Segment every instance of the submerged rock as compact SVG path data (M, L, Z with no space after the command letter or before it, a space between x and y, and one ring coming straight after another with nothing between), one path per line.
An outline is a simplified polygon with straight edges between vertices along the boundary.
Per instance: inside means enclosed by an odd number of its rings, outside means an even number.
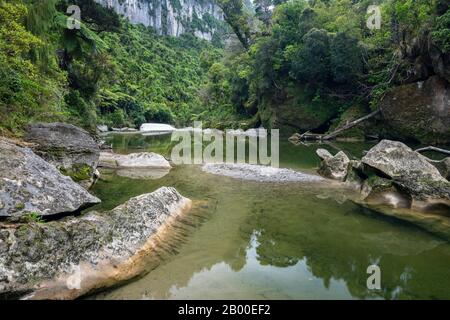
M190 209L191 201L183 197L173 188L162 187L154 192L138 196L108 212L91 212L76 218L66 218L62 220L45 223L32 223L28 225L4 227L0 228L0 295L21 296L26 293L32 293L25 298L40 299L73 299L94 290L110 286L129 279L145 271L147 259L151 256L157 241L161 241L166 234L166 227L179 216Z
M424 201L435 203L437 202L450 204L450 182L445 179L434 166L429 163L425 157L410 148L401 142L387 140L383 140L367 152L368 153L362 158L362 163L367 166L376 170L375 174L380 173L386 177L390 178L402 191L410 195L413 200Z
M84 186L88 187L93 183L95 170L98 163L100 150L98 144L88 132L71 124L61 123L36 123L28 126L26 136L26 140L35 144L34 151L44 159L57 167L63 174L71 177L75 182L79 182Z
M319 176L307 174L283 168L277 168L268 166L245 164L205 164L202 168L203 171L212 174L225 176L238 179L266 182L320 182L326 180Z
M393 181L391 180L375 176L373 176L369 179L365 180L362 184L361 191L361 195L365 202L369 205L386 205L393 208L411 208L411 197L407 194L405 194L398 190Z
M44 216L73 212L90 205L100 203L99 199L93 196L70 178L61 174L56 168L35 154L28 148L20 147L8 141L0 139L0 216L7 217L18 217L32 213L37 213Z
M99 166L101 167L121 169L128 168L159 168L170 169L171 167L169 162L161 155L155 153L149 152L136 153L126 154L125 155L106 152L101 152L100 157Z
M318 171L319 174L327 178L342 181L346 180L350 160L347 156L343 151L339 151L335 156L331 155L327 150L323 149L317 149L316 153L322 161L320 167Z

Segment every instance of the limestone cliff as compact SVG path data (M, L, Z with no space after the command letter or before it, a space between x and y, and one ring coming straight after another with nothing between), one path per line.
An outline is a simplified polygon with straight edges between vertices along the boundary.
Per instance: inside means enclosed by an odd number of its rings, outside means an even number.
M96 0L99 4L112 8L118 13L129 19L131 23L141 24L155 28L158 34L173 36L178 36L186 32L193 32L197 37L211 41L215 33L224 28L223 15L218 5L211 0Z

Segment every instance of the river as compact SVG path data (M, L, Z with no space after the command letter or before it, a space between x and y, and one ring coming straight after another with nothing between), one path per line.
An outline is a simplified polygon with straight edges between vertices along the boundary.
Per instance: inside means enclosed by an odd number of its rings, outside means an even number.
M134 179L111 172L104 172L103 177L91 191L103 201L94 210L110 209L139 194L151 192L162 186L173 186L183 195L195 201L194 209L178 223L172 242L163 244L156 253L149 272L143 276L119 287L88 297L92 299L450 299L450 244L410 224L387 218L348 201L344 191L302 184L280 184L245 181L203 173L196 165L184 165L173 168L167 175L157 179ZM114 151L120 153L151 151L170 156L170 136L118 135L107 135L107 141L113 144ZM294 145L286 141L280 141L280 166L306 172L314 172L319 163L315 151L319 145ZM353 157L361 157L362 151L370 148L373 144L362 142L337 143L324 146L334 153L340 148ZM367 268L376 263L381 269L381 290L367 289Z

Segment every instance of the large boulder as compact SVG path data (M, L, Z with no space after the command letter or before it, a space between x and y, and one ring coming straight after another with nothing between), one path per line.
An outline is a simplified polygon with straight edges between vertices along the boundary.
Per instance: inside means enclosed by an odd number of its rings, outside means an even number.
M319 169L318 173L324 177L336 180L343 181L346 179L350 162L350 160L344 152L340 151L334 156L325 149L317 149L316 153L322 161Z
M93 204L99 203L101 201L90 194L83 188L74 182L68 177L63 175L53 166L35 154L28 148L20 147L9 141L0 138L0 217L20 217L32 213L37 213L40 215L45 216L72 212Z
M426 80L396 87L387 93L380 106L381 112L384 119L389 128L389 133L393 136L403 139L411 139L419 141L423 143L445 143L450 142L450 98L449 83L444 79L437 76L433 76Z
M108 212L91 212L79 217L73 217L46 223L32 223L20 226L0 226L0 294L18 297L28 294L26 298L37 299L72 299L101 288L112 286L136 276L150 268L149 259L154 255L159 241L165 241L170 234L170 225L176 218L189 210L192 201L183 197L173 188L163 187L151 193L138 196Z
M36 145L33 149L36 153L47 161L53 164L64 174L71 177L75 181L86 187L90 186L94 180L95 172L99 159L100 148L92 136L86 131L73 125L64 123L38 123L28 125L25 140Z
M387 140L383 140L367 152L367 153L362 159L362 163L366 167L366 171L372 171L376 175L386 178L391 179L398 188L409 195L414 200L421 201L447 203L450 204L450 182L445 179L434 166L427 161L427 158L416 152L401 142Z

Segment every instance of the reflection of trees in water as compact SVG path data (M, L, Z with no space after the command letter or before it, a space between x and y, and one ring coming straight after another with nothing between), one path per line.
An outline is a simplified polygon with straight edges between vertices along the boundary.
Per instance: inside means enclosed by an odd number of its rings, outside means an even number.
M156 136L145 136L141 134L119 133L112 133L104 137L104 139L108 144L112 144L115 151L121 153L125 153L141 151L150 151L159 153L165 156L169 156L171 148L173 147L173 143L171 143L171 135L169 134L162 135Z
M316 277L321 278L325 287L329 289L331 280L344 280L350 293L356 298L431 298L435 295L449 297L448 287L450 279L446 278L437 283L433 281L432 268L436 267L429 259L444 269L450 255L449 245L437 246L441 243L420 233L403 228L380 221L368 221L369 217L362 216L358 208L350 204L345 204L348 214L334 213L333 203L312 198L309 203L299 204L298 213L294 215L289 203L294 199L284 198L276 203L271 198L272 206L267 209L266 200L254 203L252 218L247 221L256 230L258 245L257 249L258 261L263 265L270 265L280 267L287 267L295 265L301 260L305 260L310 272ZM382 291L367 290L366 281L369 275L365 272L370 264L378 264L381 268ZM441 257L432 252L437 250L445 251ZM445 286L442 281L447 282Z
M204 199L204 203L191 211L180 227L188 228L187 236L181 235L174 242L168 241L167 248L160 256L153 271L143 278L111 292L109 297L139 298L143 295L154 298L171 298L174 288L186 288L195 276L218 266L228 268L236 272L241 271L247 263L247 253L251 243L256 244L257 259L260 264L276 266L281 268L296 265L300 260L304 261L313 275L322 280L325 287L330 288L332 280L342 279L353 296L361 298L379 297L390 298L418 298L449 297L450 278L448 266L450 262L450 247L418 231L363 215L361 208L348 202L341 205L331 199L319 199L312 187L250 183L217 176L202 174L200 168L188 166L175 167L167 176L159 180L139 181L116 177L113 182L99 188L106 198L114 198L116 202L121 202L120 198L152 191L162 185L174 186L180 193L192 199ZM367 267L375 262L381 266L382 292L375 292L366 290ZM206 285L221 285L208 277ZM253 235L258 241L251 242Z

